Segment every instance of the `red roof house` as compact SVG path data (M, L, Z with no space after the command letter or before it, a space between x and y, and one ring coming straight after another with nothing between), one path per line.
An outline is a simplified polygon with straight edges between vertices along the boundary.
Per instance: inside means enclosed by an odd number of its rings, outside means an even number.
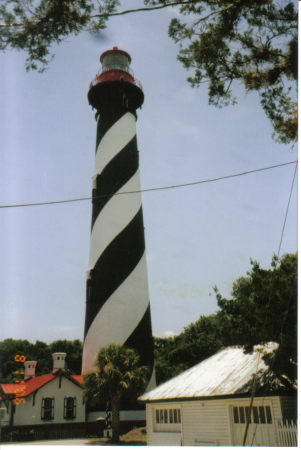
M24 380L20 383L4 383L0 384L0 407L6 410L3 425L34 425L44 423L85 422L85 405L83 399L83 378L79 375L67 375L64 370L66 353L53 353L53 359L54 363L52 373L39 376L35 376L35 372L36 362L30 361L25 362Z

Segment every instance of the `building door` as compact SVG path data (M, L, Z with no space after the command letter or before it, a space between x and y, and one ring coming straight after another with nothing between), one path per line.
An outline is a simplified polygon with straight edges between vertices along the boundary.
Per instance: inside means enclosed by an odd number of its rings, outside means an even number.
M252 409L246 442L245 446L277 446L276 430L271 411L271 407L268 403L263 406L253 406ZM249 407L241 406L233 406L232 409L233 431L233 444L235 445L242 446L246 427L247 419L249 412Z

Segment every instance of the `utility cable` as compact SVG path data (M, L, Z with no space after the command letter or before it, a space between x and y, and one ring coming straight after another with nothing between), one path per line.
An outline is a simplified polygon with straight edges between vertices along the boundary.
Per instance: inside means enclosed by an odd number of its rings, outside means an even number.
M286 210L285 217L282 229L280 241L278 249L276 265L278 264L279 258L282 242L286 224L287 217L291 199L295 179L297 170L297 163L295 167L295 168L292 182L290 192Z
M123 192L118 192L114 194L107 194L99 195L92 197L91 196L87 197L69 199L44 202L25 203L21 204L16 204L0 205L0 208L13 208L20 207L37 206L67 203L96 199L118 195L133 194L155 191L172 189L185 187L202 184L209 183L242 176L249 174L263 171L285 166L298 163L296 161L287 162L279 164L251 170L229 175L219 177L210 179L200 180L193 182L172 185L159 187L149 188L138 190Z
M281 233L276 262L274 270L276 270L279 260L280 251L284 234L290 203L294 185L297 169L297 162L296 164L293 177L291 185L289 196L286 209L283 225ZM253 404L253 400L255 393L255 384L258 377L258 362L257 367L255 372L252 391L250 402L250 412L247 420L245 432L243 440L243 446L245 446L246 442L249 425L251 418L251 409ZM285 314L282 315L282 318L279 336L281 335L283 327L287 317L290 305L289 303L286 309ZM268 326L267 325L268 311L270 311L271 303L271 297L270 297L267 305L264 323L264 327ZM253 446L254 441L258 425L256 422L254 429L251 440L250 446ZM264 396L267 390L268 386L266 383L262 391L262 395L263 399L261 403L263 407L265 398ZM275 361L275 357L271 363L270 370L272 373ZM261 348L258 356L261 356L262 350Z

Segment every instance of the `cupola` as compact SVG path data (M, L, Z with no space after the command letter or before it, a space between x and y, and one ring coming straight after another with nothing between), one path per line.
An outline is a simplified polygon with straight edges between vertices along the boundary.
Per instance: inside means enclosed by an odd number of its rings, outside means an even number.
M35 361L25 361L24 364L24 369L25 367L24 374L24 380L26 380L30 378L35 377L35 373L37 362Z
M52 354L53 362L53 373L59 370L65 370L65 365L66 353L62 352L56 352Z

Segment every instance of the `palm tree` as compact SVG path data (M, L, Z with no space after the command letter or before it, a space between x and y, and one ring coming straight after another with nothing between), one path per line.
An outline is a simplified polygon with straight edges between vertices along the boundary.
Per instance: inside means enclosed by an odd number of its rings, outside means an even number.
M95 363L98 367L98 371L84 374L84 391L86 400L90 401L97 400L110 400L112 411L112 442L119 442L120 416L120 402L125 393L130 394L136 397L143 392L147 382L149 373L149 367L139 365L139 355L135 350L116 344L111 344L106 347L100 349L97 356Z

